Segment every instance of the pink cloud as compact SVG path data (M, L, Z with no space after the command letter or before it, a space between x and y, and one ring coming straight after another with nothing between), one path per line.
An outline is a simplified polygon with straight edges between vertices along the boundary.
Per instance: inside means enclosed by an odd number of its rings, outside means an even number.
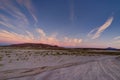
M55 45L64 46L80 46L82 42L82 39L76 38L70 38L66 36L62 38L57 39L59 38L57 37L60 36L56 33L54 33L50 35L46 34L48 33L43 30L44 29L38 28L32 29L32 31L29 30L31 30L30 25L33 27L37 27L34 25L31 25L31 23L28 18L24 13L25 12L21 12L21 11L18 7L14 6L14 2L13 4L12 0L3 0L1 1L3 5L0 5L0 9L1 9L6 12L13 17L15 18L13 19L9 16L4 15L6 14L0 14L1 22L0 20L0 25L1 25L5 28L1 28L0 26L0 42L9 43L42 43ZM35 25L38 21L38 20L35 14L34 7L31 2L31 0L16 0L20 6L23 6L24 5L33 19L36 22L34 23ZM71 6L71 20L74 16L74 14L73 9ZM72 6L74 5L70 5Z
M82 41L82 39L72 38L64 37L64 38L60 40L55 37L57 36L49 35L51 36L46 36L46 33L41 29L36 29L39 30L38 35L39 33L39 37L37 40L32 33L28 31L25 31L28 33L25 35L19 34L14 32L10 32L5 30L0 30L0 40L1 42L5 42L9 43L7 42L12 43L29 43L27 42L32 43L42 43L55 45L64 46L71 46L75 47L80 45Z
M114 18L112 17L110 17L103 25L99 27L94 29L88 33L88 37L92 38L90 39L95 39L99 37L103 31L109 27L111 25Z

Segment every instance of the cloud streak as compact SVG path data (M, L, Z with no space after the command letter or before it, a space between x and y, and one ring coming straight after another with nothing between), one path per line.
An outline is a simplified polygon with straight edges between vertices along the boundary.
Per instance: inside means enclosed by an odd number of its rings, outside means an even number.
M46 34L48 33L44 31L44 30L40 28L36 28L35 25L37 22L38 24L38 20L35 14L34 8L31 2L31 0L15 0L14 1L15 1L20 5L16 6L15 7L15 3L13 1L13 0L6 0L1 0L2 6L0 3L0 10L6 12L6 14L0 13L0 43L42 43L55 45L64 46L72 46L77 47L75 46L80 46L81 42L82 44L82 39L76 38L70 38L66 36L62 37L63 38L58 37L59 35L55 33L54 33L50 35ZM26 14L26 12L21 10L20 6L25 6L21 8L23 8L27 9L28 13L29 14ZM32 20L34 21L30 21L29 17L26 15L29 15L33 18ZM30 23L32 22L36 22L34 24ZM70 15L74 17L74 14Z
M0 13L0 25L1 25L8 28L9 29L15 30L19 28L24 29L30 25L29 21L25 14L22 12L21 11L18 7L15 6L14 2L13 2L9 0L1 0L2 5L0 5L1 9L0 7L1 13L2 11L6 13L7 14Z
M113 39L115 40L120 40L120 36L118 36Z
M75 15L74 8L74 1L72 0L70 0L70 21L73 23Z
M32 0L16 0L22 7L24 5L27 9L31 15L35 22L35 24L38 23L38 20L35 14L36 14L34 9L35 9L31 1Z
M46 33L41 29L36 29L38 34L39 34L39 38L37 40L35 36L34 38L34 36L31 32L27 31L25 32L28 34L24 35L26 34L20 34L13 32L12 32L5 30L0 30L0 41L3 42L7 43L5 42L10 43L27 43L25 42L30 43L42 43L55 45L64 46L68 46L66 47L70 46L68 47L72 46L73 47L80 46L80 45L82 41L82 39L75 38L71 38L65 37L64 38L60 40L55 36L52 36L55 34L48 36L46 36Z
M113 38L113 43L120 43L120 36L118 36L116 37Z
M104 32L104 30L106 30L111 24L114 18L112 17L110 17L103 25L99 27L94 29L88 33L88 37L92 38L90 39L95 39L99 37L101 37L99 36L103 33L101 32Z

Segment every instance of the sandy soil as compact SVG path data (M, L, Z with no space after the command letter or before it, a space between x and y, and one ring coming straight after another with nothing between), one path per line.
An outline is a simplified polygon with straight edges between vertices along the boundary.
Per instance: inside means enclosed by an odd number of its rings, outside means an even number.
M120 80L120 65L119 58L116 57L118 56L106 56L98 57L96 58L95 56L90 59L89 57L89 60L87 59L88 57L84 56L84 59L86 58L86 60L80 59L80 60L76 61L74 61L76 60L71 58L72 61L73 59L73 62L68 62L57 64L52 66L52 65L38 67L36 68L25 68L9 70L1 71L0 74L0 80L5 80L3 79L12 80ZM79 56L79 59L80 57L82 58L83 56Z
M11 50L0 50L0 80L120 80L120 57L116 56L107 56L103 55L91 56L85 56L67 55L44 55L44 53L51 54L51 53L54 54L58 52L57 50L57 52L53 50L54 51L44 50L19 50L21 49L15 50L17 49L13 50L13 49ZM63 51L58 51L61 53L66 53Z

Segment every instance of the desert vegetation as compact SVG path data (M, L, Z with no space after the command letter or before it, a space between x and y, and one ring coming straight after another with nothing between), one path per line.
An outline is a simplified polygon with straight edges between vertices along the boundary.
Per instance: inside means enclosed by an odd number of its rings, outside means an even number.
M8 62L14 61L12 60L19 61L23 61L21 60L26 61L28 60L32 57L36 58L40 56L44 56L42 57L49 55L55 56L62 55L68 55L83 56L93 56L108 55L120 55L120 51L118 50L97 50L83 49L59 49L61 50L57 49L53 50L55 49L46 49L48 50L44 49L30 49L32 48L28 49L16 48L8 48L8 47L6 48L0 47L0 61L1 61L5 58L9 59L10 61Z
M99 65L99 66L97 66L101 71L103 66L101 66L100 64L104 65L104 61L101 59L105 59L106 63L105 64L108 62L108 63L113 64L107 60L106 59L111 59L112 61L111 57L117 56L115 61L118 62L120 59L119 54L120 56L120 51L118 50L112 50L94 49L75 49L71 48L53 49L48 49L34 48L10 47L0 47L0 78L3 79L13 78L14 80L14 77L21 77L21 74L25 75L27 74L29 76L28 74L30 73L32 75L37 73L41 73L41 71L45 72L50 70L54 72L54 70L60 69L61 71L61 68L65 68L67 70L66 68L71 69L67 71L69 72L69 71L73 70L74 73L74 71L71 67L71 66L75 66L78 67L73 69L77 70L79 67L76 66L80 66L80 68L83 66L88 68L92 68L95 66L91 67L88 67L81 64L89 65L93 64L94 65ZM67 73L64 75L68 75L71 73ZM19 73L19 71L24 73L17 74ZM62 75L60 71L59 74L60 75ZM103 61L100 62L100 60L101 60ZM81 70L85 69L83 68L84 69L80 69ZM71 78L73 78L72 75ZM102 74L104 73L99 73ZM52 79L50 76L49 77ZM58 77L60 76L55 76ZM22 77L21 80L23 79ZM100 65L101 67L99 67ZM62 72L64 72L63 70ZM75 72L74 74L76 74ZM40 76L39 78L41 78ZM80 76L79 78L81 78ZM26 78L25 80L27 80ZM38 67L40 68L37 68ZM89 70L88 71L89 73ZM1 76L2 75L4 76ZM9 75L11 76L8 76ZM108 77L107 78L108 80Z

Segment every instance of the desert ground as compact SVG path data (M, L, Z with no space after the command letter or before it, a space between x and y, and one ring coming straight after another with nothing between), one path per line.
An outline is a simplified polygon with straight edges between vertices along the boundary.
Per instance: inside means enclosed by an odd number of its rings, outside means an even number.
M42 49L24 49L16 48L18 49L10 48L0 48L0 80L120 80L120 60L119 51L115 51L109 50L110 51L98 50L88 50L90 51L82 50L60 50ZM105 53L108 52L110 53ZM117 56L116 54L117 52Z

